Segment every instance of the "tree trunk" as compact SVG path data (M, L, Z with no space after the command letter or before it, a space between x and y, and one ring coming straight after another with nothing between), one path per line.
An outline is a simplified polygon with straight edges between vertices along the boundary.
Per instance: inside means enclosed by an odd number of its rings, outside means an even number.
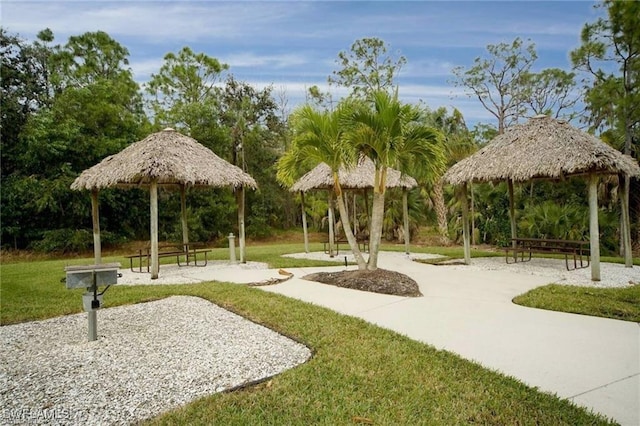
M304 241L305 253L309 253L309 250L308 231L306 214L305 203L304 192L300 191L301 199L302 219L303 231Z
M370 254L367 267L368 270L376 270L381 241L384 215L384 202L385 194L375 191L373 195L372 210L370 234Z
M447 212L444 196L443 183L442 179L438 179L433 188L434 208L436 213L438 225L438 229L442 243L448 245L450 242L448 235L448 231Z
M101 240L99 218L99 213L98 190L94 189L91 193L92 215L93 234L94 250L94 264L101 264Z
M328 210L328 214L329 236L328 241L329 249L329 253L330 257L334 257L335 253L334 254L335 236L335 224L334 209L333 192L329 190Z
M340 190L338 187L336 197L344 232L358 266L359 270L367 270L367 265L358 246L357 241L351 228L349 217L349 213L346 206L343 194L340 194Z
M405 254L410 255L410 236L409 223L408 200L408 189L404 188L403 191L403 214L404 236L405 250Z

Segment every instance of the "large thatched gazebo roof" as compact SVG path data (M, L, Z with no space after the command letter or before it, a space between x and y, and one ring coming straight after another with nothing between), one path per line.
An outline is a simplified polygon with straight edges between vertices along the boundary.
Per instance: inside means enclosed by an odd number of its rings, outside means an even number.
M72 190L90 190L92 194L92 207L95 259L96 263L101 263L98 203L98 191L104 188L115 187L130 188L137 187L148 188L150 192L151 238L151 277L157 278L159 269L158 254L157 192L159 187L180 188L181 198L183 241L186 249L189 245L186 212L185 189L189 187L248 187L256 189L257 185L254 179L240 168L229 163L219 157L212 151L199 143L194 139L179 133L173 129L167 128L130 145L118 153L110 156L80 174L71 185ZM243 257L242 250L244 246L244 213L243 196L239 208L241 261Z
M227 187L235 187L246 186L252 188L257 188L255 180L241 169L229 163L195 140L172 129L168 128L150 135L144 139L130 145L118 153L105 158L99 163L81 173L70 187L76 190L86 189L90 190L112 187L137 187L148 186L154 181L159 185Z
M450 168L444 175L444 181L458 186L465 182L486 182L506 180L521 182L539 178L550 179L561 179L573 175L602 174L626 174L630 176L640 176L640 168L635 160L622 154L592 135L575 128L565 121L554 119L547 116L537 116L523 124L514 126L472 155L462 160Z
M540 114L523 124L514 126L495 138L487 145L472 155L462 160L450 168L443 177L444 181L456 185L462 186L463 200L463 216L466 215L466 184L474 182L486 182L507 181L509 185L510 209L512 237L516 238L516 227L513 209L513 183L539 179L557 180L572 176L583 176L589 180L590 230L592 280L600 280L598 223L597 210L597 176L614 174L630 177L640 177L640 168L636 160L619 152L592 135L575 128L565 121L555 119ZM467 219L463 218L463 226L465 237L465 262L470 263ZM625 197L621 197L622 211L626 229L625 234L629 234L628 206L625 202ZM632 267L629 235L625 235L625 247L626 265Z
M363 189L372 188L374 184L375 168L374 162L367 157L362 157L356 166L349 168L341 167L338 173L341 185L343 189ZM321 163L304 175L291 186L290 191L295 192L307 192L311 190L322 189L332 189L334 184L332 170L326 163ZM401 188L408 189L416 187L417 183L415 179L407 175L403 175L398 171L394 169L389 169L386 180L386 184L387 188Z

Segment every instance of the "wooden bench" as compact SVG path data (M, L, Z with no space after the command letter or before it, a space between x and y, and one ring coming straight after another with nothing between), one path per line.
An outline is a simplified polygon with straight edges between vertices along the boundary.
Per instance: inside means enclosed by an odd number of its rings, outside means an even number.
M177 243L175 244L162 244L158 246L158 258L172 257L176 256L176 262L179 267L188 266L192 261L194 266L198 266L203 267L207 265L207 254L213 250L206 249L202 243L197 243L183 244ZM150 267L151 251L150 246L139 250L135 254L123 256L130 260L130 268L132 272L143 272L143 264L146 260L146 272L150 272ZM138 271L134 270L134 259L138 259ZM204 255L199 265L198 263L198 255ZM183 256L185 261L181 262Z
M569 256L573 257L573 269L584 268L588 267L590 263L590 250L588 241L553 239L523 238L515 238L511 240L513 245L505 248L506 254L506 262L509 263L511 258L513 263L530 261L532 257L532 253L547 254L564 254L566 269L571 270L569 262ZM529 256L525 258L525 253ZM520 259L517 258L520 254Z
M367 235L357 235L356 240L359 250L367 252L369 249L369 239ZM343 236L342 236L335 239L334 244L335 242L335 255L339 254L339 249L341 243L344 246L350 247L348 240ZM329 243L328 238L323 241L323 247L325 254L329 254Z

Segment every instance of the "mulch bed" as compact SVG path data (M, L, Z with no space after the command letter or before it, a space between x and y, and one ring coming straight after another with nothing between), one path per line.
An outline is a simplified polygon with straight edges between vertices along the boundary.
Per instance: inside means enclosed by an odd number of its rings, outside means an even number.
M321 272L307 275L303 277L305 280L315 281L340 287L385 294L402 296L415 297L422 296L416 281L405 275L398 272L381 269L377 269L373 271L363 270L331 272Z

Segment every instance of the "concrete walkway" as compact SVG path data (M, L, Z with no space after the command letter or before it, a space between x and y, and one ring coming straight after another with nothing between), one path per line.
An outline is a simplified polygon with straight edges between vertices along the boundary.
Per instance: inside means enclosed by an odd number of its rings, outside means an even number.
M329 308L341 313L357 317L441 349L445 349L546 391L613 418L623 425L640 425L640 324L522 307L511 303L512 298L533 288L549 283L549 278L506 271L482 271L463 266L436 266L421 264L399 256L381 257L378 266L407 274L418 282L424 297L412 298L384 295L341 288L300 279L306 274L323 270L343 270L343 267L286 269L295 277L283 283L259 288Z

